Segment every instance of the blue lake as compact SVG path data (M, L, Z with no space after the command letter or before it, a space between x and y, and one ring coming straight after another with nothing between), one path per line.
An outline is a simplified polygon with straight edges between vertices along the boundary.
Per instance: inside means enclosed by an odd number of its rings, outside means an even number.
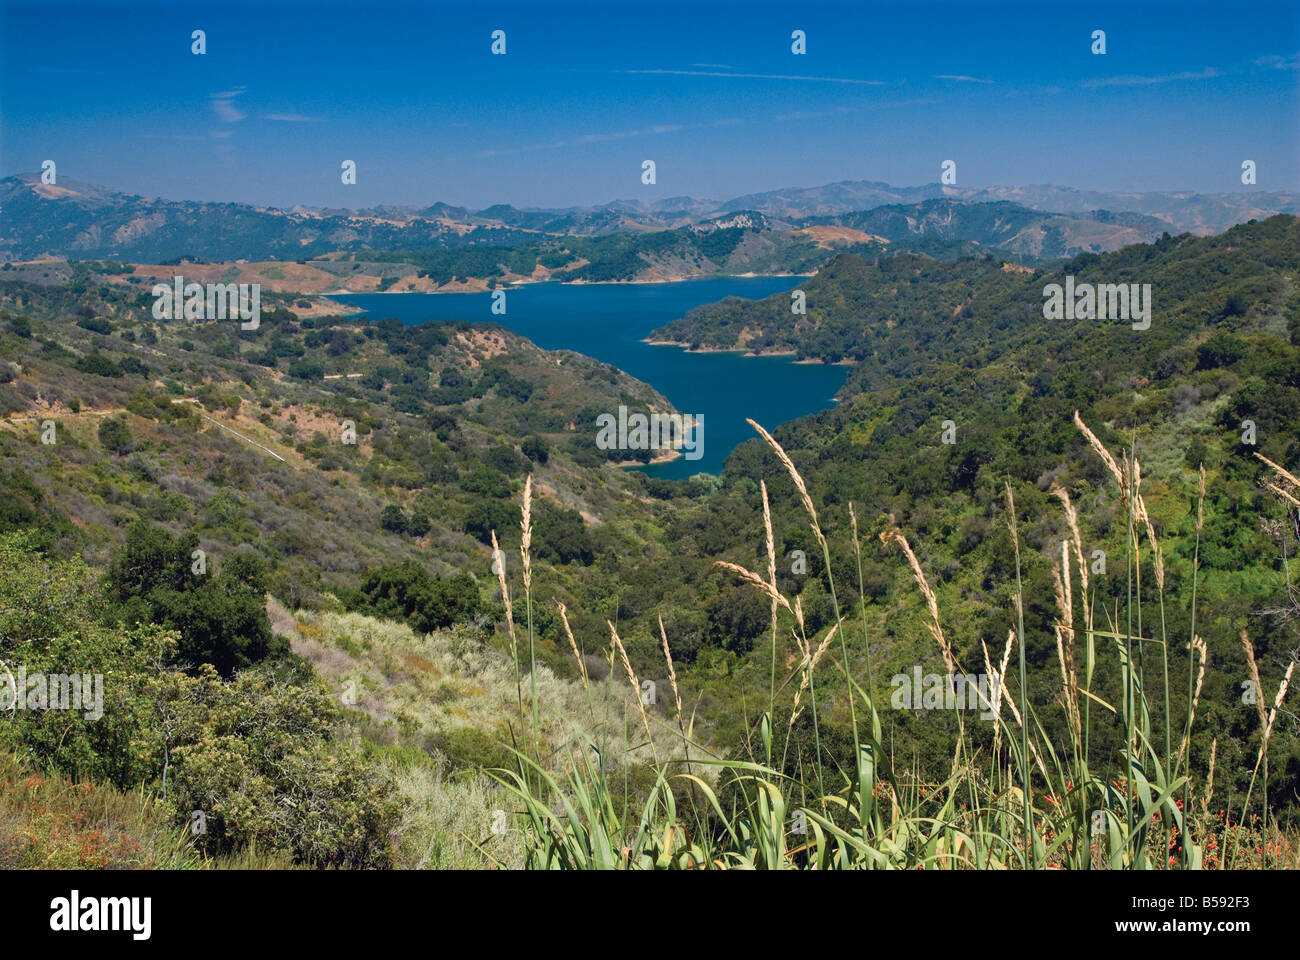
M697 306L734 296L758 299L794 288L801 280L790 277L758 277L750 278L717 278L658 284L566 285L552 282L509 288L506 315L491 315L491 294L364 294L336 296L338 302L356 305L374 319L393 317L410 326L431 321L494 322L517 333L546 349L568 349L604 361L647 383L669 399L680 412L703 416L703 456L693 461L681 457L671 462L639 468L654 476L676 479L702 472L719 473L726 458L738 443L756 436L744 419L749 416L768 428L829 407L846 378L848 367L817 364L795 364L792 357L746 357L738 353L691 353L678 347L650 345L642 341L652 331Z

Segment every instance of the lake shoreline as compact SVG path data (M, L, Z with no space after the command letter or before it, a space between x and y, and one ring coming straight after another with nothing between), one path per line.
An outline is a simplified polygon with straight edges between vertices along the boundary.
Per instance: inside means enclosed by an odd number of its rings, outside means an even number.
M526 278L490 287L484 281L469 288L463 285L457 289L446 289L450 284L431 290L354 290L343 288L303 296L335 297L358 296L449 295L480 295L498 290L510 291L517 288L549 284L578 287L593 286L618 286L686 284L700 281L742 279L805 279L813 277L816 273L745 273L741 274L703 274L694 276L665 279L608 280L603 281L538 279Z
M836 396L846 381L847 368L814 361L799 362L793 351L773 350L748 356L745 349L725 351L655 350L651 334L698 306L732 296L758 300L799 284L797 279L770 276L754 278L702 278L692 281L644 284L537 283L529 286L527 294L510 299L506 315L490 315L490 297L458 298L451 296L381 297L375 294L336 295L336 302L373 319L389 316L407 325L431 322L468 322L507 329L543 350L576 352L612 366L647 385L665 399L672 410L699 416L708 428L700 459L690 460L679 451L654 450L652 463L633 458L631 450L607 462L620 471L634 470L662 479L683 479L696 474L721 475L726 460L734 448L754 436L747 417L770 427L837 406ZM750 363L755 356L767 362Z
M740 347L727 348L721 347L704 347L694 348L682 341L654 339L648 337L640 341L651 346L663 346L680 348L689 354L736 354L746 358L786 357L797 356L797 350L774 350L758 352ZM821 359L806 358L791 361L799 365L828 365L851 366L856 365L854 360L841 360L831 365Z

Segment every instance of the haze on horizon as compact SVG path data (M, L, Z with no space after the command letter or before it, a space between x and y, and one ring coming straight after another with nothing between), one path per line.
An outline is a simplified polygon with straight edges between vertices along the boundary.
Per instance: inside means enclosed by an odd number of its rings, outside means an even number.
M1300 190L1300 4L1259 1L1216 10L1196 4L1095 4L1080 12L1022 4L930 4L901 10L835 3L734 5L705 10L677 1L646 6L564 3L545 9L517 3L482 9L451 4L358 6L321 0L270 4L34 3L0 0L0 176L31 172L55 158L60 176L142 196L288 207L426 206L436 201L467 206L563 207L686 196L723 201L748 193L861 179L902 186L937 182L943 160L957 161L959 187L1054 184L1092 190L1238 192L1242 159L1257 162L1259 192ZM507 55L489 53L494 29L507 31ZM357 184L340 184L341 161L357 162ZM790 53L793 29L807 32L807 55ZM1093 29L1106 30L1106 55L1089 52ZM207 54L191 54L193 29L206 30ZM655 160L657 183L641 184L641 163Z

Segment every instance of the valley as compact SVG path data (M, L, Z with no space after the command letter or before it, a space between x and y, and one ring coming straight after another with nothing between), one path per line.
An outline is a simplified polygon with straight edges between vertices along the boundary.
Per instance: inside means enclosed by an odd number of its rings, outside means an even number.
M1074 420L1075 410L1109 450L1137 449L1146 507L1164 548L1140 564L1161 563L1162 630L1189 631L1191 582L1205 608L1195 627L1215 662L1239 660L1244 629L1272 690L1290 637L1287 617L1258 613L1285 593L1285 541L1267 465L1300 463L1295 290L1297 219L1281 215L1209 237L1180 236L1047 266L1007 269L999 259L839 254L801 284L808 313L791 315L788 278L715 279L644 287L544 284L506 290L506 313L492 321L490 296L338 294L303 308L297 291L267 291L257 330L232 321L161 321L111 264L70 262L39 282L0 276L5 511L0 516L9 590L30 590L46 556L80 597L104 597L102 614L75 605L43 626L26 604L6 606L5 636L80 636L107 657L125 657L109 624L142 614L172 634L129 635L155 665L133 658L120 680L150 691L138 738L176 703L202 703L192 685L222 683L232 711L252 709L260 682L301 684L335 732L311 743L364 788L338 817L371 824L362 845L328 847L249 812L209 774L200 740L184 748L177 789L203 791L220 832L185 856L233 856L257 836L292 860L378 866L528 864L538 850L466 842L477 831L489 838L510 739L526 731L552 763L596 690L624 724L595 723L630 804L648 802L660 764L759 762L814 781L852 749L854 702L843 675L876 677L867 695L888 703L890 676L933 658L925 592L931 590L956 662L981 663L988 639L1020 634L1010 570L1020 569L1031 602L1023 611L1034 709L1051 715L1063 696L1053 642L1052 577L1062 538L1112 558L1090 587L1101 610L1123 608L1124 506ZM711 459L722 420L701 386L769 430L771 439L722 436L723 462L676 460L644 470L622 470L628 452L598 445L597 417L623 408L661 415L704 412ZM1234 797L1249 790L1248 713L1233 712L1229 671L1210 676L1190 748L1218 758L1217 790ZM1044 288L1067 278L1153 285L1150 327L1043 315ZM914 752L898 783L934 784L946 762L947 721L904 709L887 716L888 736ZM89 766L40 732L47 719L23 719L52 762L122 784L159 775L152 747L126 766ZM769 597L733 572L767 567L794 635L770 629ZM1019 569L1000 514L1010 481L1021 531ZM193 583L166 572L197 549L216 570ZM1093 696L1115 703L1125 674L1108 666L1096 675ZM755 747L763 715L787 717L779 745ZM1060 490L1077 506L1076 533L1055 519ZM185 611L191 602L237 604L211 621ZM1068 737L1069 712L1045 718L1046 736ZM266 769L268 797L299 789ZM1286 791L1291 768L1278 758L1273 790ZM1241 420L1257 424L1257 445L1240 443ZM646 343L647 337L714 351L694 353ZM1094 731L1098 744L1120 749L1110 725ZM196 655L220 666L220 681L193 666ZM863 640L831 647L836 625ZM739 790L725 777L701 781L708 790ZM122 578L143 563L158 570L138 582ZM1296 748L1285 736L1272 745L1276 759Z

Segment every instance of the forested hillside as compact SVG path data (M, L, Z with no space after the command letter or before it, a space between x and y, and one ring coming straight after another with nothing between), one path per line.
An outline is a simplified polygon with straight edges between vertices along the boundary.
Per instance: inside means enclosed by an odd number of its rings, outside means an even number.
M1294 555L1296 540L1275 493L1260 486L1272 473L1254 454L1284 465L1300 464L1300 353L1300 298L1293 280L1300 263L1300 220L1282 215L1210 238L1177 237L1100 256L1083 255L1049 271L1008 271L995 261L840 257L807 283L807 316L793 315L788 293L757 303L730 301L698 309L655 335L704 346L793 348L809 358L857 360L837 408L774 431L807 481L840 563L841 609L855 602L846 505L855 502L864 537L887 530L890 515L905 530L934 586L952 643L964 662L982 662L981 640L993 648L1014 625L1015 570L1002 514L1005 481L1012 482L1024 530L1026 619L1031 668L1054 672L1052 567L1068 534L1053 485L1074 498L1086 547L1106 551L1106 573L1092 578L1099 605L1122 605L1129 583L1124 563L1125 504L1073 420L1076 410L1112 452L1136 450L1151 516L1164 546L1167 626L1172 637L1190 634L1192 562L1196 547L1198 467L1207 470L1196 630L1210 646L1213 703L1201 733L1205 755L1217 730L1220 777L1239 774L1242 790L1250 774L1243 757L1229 762L1223 730L1244 746L1254 717L1233 693L1248 676L1238 635L1245 629L1269 654L1277 680L1296 644L1283 558ZM727 479L748 509L710 514L707 541L753 545L745 565L759 565L761 512L754 481L764 477L775 502L792 505L790 528L777 519L778 553L804 548L814 574L819 550L798 517L797 494L763 444L756 440L738 449L727 464ZM921 608L897 556L885 564L868 548L865 574L871 642L892 665L903 666L929 642ZM1126 321L1045 321L1042 288L1070 274L1080 282L1151 283L1154 301L1150 329L1136 331ZM793 592L816 577L782 579ZM759 600L751 630L761 636ZM1186 670L1184 650L1169 653ZM916 735L935 732L929 718ZM1057 695L1042 693L1044 709Z

